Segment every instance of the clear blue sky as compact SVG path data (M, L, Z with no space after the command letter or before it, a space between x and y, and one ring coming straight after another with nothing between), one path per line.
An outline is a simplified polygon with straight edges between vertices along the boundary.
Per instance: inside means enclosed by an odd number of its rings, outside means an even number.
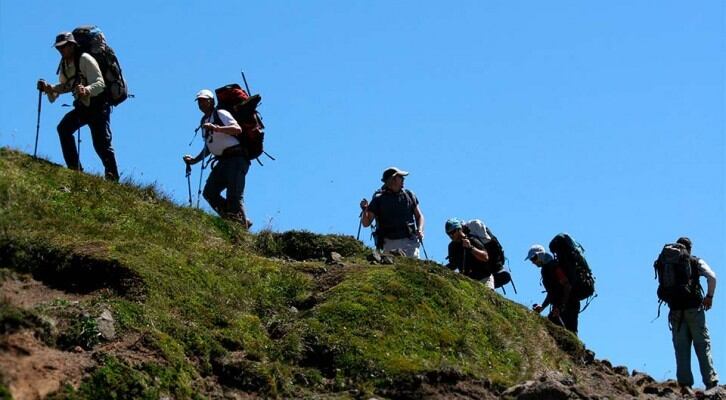
M706 259L721 279L713 310L707 313L717 371L726 379L726 275L724 103L724 6L722 2L458 1L446 4L430 1L344 1L203 2L191 1L60 2L8 0L0 2L0 143L32 153L36 122L37 78L53 80L59 56L51 46L56 33L89 23L101 26L118 55L135 98L119 106L112 116L113 141L122 175L144 183L156 183L182 206L188 198L182 155L199 151L201 139L188 146L200 116L193 99L196 91L240 81L240 69L245 71L254 92L263 94L262 111L267 128L266 149L278 159L251 167L245 201L256 231L266 226L276 230L305 229L322 233L356 234L359 199L372 195L385 168L394 165L412 172L405 184L417 194L427 221L425 245L430 257L443 262L448 239L442 228L447 217L482 218L502 241L520 294L506 296L527 306L542 300L538 270L522 260L531 243L546 243L558 231L568 231L583 244L597 278L598 298L581 317L581 338L599 356L663 379L675 377L675 363L665 315L653 322L657 307L652 262L663 244L686 234L694 240L694 253ZM62 163L55 127L67 109L60 106L68 97L52 105L43 102L39 154ZM84 127L82 160L88 172L97 173L102 169ZM195 168L192 185L196 195L199 168Z

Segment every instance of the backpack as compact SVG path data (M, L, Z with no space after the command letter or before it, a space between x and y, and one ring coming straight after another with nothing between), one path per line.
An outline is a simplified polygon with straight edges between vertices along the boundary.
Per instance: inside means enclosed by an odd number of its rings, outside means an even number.
M264 141L264 125L258 112L257 107L261 101L261 96L257 94L251 96L237 84L229 84L215 90L218 102L217 108L228 111L240 125L242 132L237 138L242 146L246 150L249 159L257 159L264 151L263 143Z
M372 231L371 233L376 249L382 250L384 246L384 241L386 233L384 228L378 224L374 225L376 226L372 226ZM411 193L409 190L404 188L402 189L403 193L406 198L407 202L412 205L411 208L412 213L416 206ZM376 190L373 195L372 198L383 195L385 189L385 185L380 189ZM414 235L415 226L408 225L409 234Z
M489 257L497 268L491 272L495 273L504 268L505 258L502 246L496 237L486 225L479 219L474 219L469 221L464 221L462 225L468 232L469 235L479 238L485 246L485 250L489 253Z
M595 279L589 266L584 256L584 248L566 233L560 233L553 238L549 244L549 248L564 271L572 287L572 295L579 300L583 300L592 296L595 291Z
M81 51L89 54L96 60L99 66L106 85L105 92L108 102L113 106L117 106L128 98L128 88L122 74L122 70L114 51L107 43L103 32L96 26L87 25L78 27L72 31L72 35L78 44Z
M694 262L698 262L697 258L691 257L686 247L678 243L666 244L654 263L655 274L658 281L657 295L661 303L664 302L674 309L683 309L696 306L702 302L702 289L698 279L699 275L695 270Z

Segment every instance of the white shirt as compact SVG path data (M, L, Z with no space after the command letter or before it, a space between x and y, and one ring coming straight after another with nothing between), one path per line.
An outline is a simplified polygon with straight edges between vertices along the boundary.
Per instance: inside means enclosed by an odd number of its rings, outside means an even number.
M240 144L239 140L233 136L219 132L208 132L205 138L206 146L211 153L218 156L222 154L224 150L230 147L235 146ZM235 126L239 127L237 121L233 118L229 112L219 109L221 110L216 110L223 126ZM215 124L213 113L202 122Z

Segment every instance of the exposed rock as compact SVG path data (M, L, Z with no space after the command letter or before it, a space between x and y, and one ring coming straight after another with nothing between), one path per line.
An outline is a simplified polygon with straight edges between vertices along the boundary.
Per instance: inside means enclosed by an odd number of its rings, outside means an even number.
M96 320L98 327L100 333L103 338L108 341L115 339L116 335L115 328L114 326L115 322L112 314L110 310L104 309L100 316Z

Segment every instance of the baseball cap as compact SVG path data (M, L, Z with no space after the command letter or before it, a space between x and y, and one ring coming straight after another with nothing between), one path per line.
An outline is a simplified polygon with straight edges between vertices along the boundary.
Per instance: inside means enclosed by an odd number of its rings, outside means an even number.
M542 245L536 244L532 246L531 246L525 259L526 260L530 260L537 255L545 253L545 249Z
M455 218L451 218L446 221L445 226L445 231L448 235L449 234L457 230L462 228L462 222Z
M207 89L203 89L196 93L195 100L196 101L201 98L212 99L214 98L214 96L211 90Z
M389 167L384 171L381 181L385 182L390 178L397 175L400 176L406 176L410 173L409 172L401 170L395 167Z
M57 35L56 34L55 42L53 46L57 48L59 48L63 46L68 43L72 43L77 44L74 37L71 32L62 32Z

